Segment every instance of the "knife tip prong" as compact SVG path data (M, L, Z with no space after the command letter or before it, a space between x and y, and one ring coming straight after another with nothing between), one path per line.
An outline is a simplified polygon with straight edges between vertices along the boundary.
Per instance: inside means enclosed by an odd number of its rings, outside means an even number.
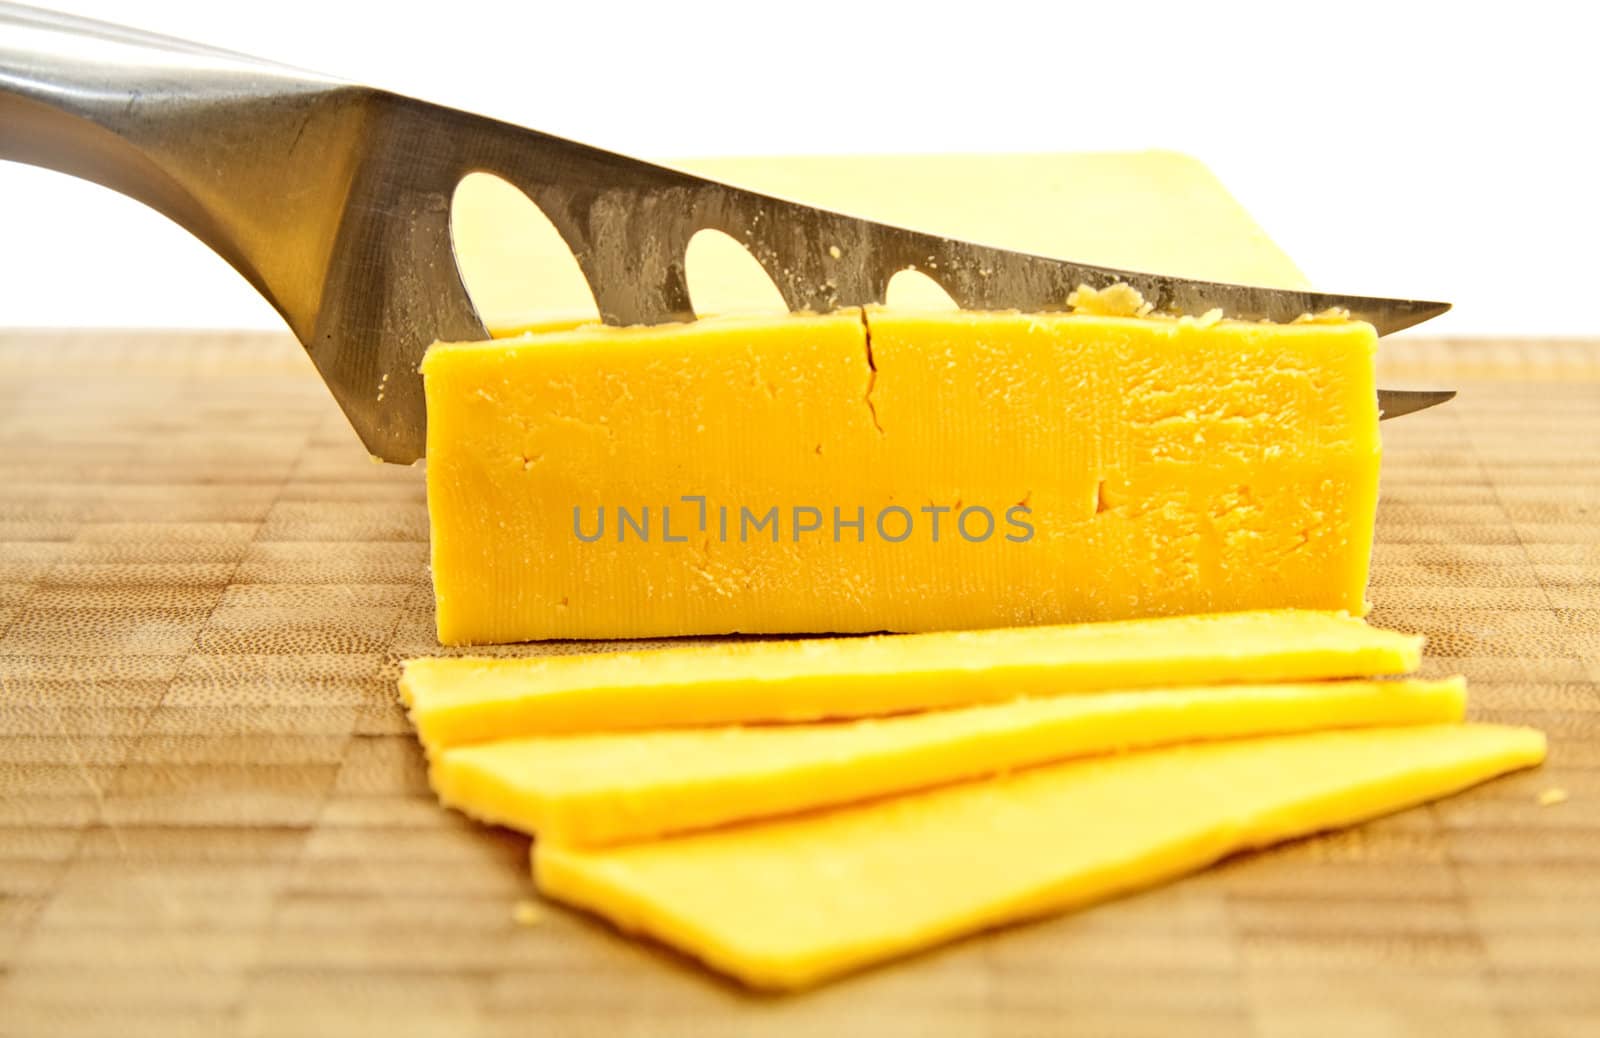
M1418 390L1402 390L1380 389L1378 393L1379 417L1381 421L1427 409L1449 401L1457 395L1455 390L1440 389Z
M1452 304L1447 302L1419 300L1387 300L1378 319L1374 321L1380 336L1415 326L1444 314L1452 309Z

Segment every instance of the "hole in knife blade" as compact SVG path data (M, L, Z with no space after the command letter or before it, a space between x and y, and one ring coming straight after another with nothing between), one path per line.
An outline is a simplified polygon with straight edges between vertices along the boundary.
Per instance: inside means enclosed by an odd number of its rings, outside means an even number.
M457 265L471 300L493 336L504 337L531 330L546 330L599 321L596 301L570 248L541 208L516 186L490 173L473 173L463 178L454 191L451 214L451 233Z
M895 308L925 311L953 311L961 309L944 288L930 276L918 270L906 269L898 272L891 277L885 292L885 305Z
M692 306L697 318L720 314L787 314L788 308L777 286L761 264L739 241L721 230L704 228L694 234L686 248L685 271Z

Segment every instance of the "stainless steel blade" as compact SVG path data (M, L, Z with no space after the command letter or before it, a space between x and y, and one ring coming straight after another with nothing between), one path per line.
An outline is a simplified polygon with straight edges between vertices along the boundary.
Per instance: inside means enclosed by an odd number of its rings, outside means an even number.
M1456 397L1456 390L1403 390L1381 389L1377 392L1381 421L1417 412L1446 402Z
M794 203L486 118L216 49L0 2L0 157L48 166L111 186L171 216L228 260L277 308L301 341L370 452L388 461L411 462L425 450L425 415L417 364L434 339L474 339L487 334L461 282L450 243L450 208L455 187L470 172L492 172L521 188L545 212L577 259L606 323L636 324L693 318L683 260L691 236L705 227L722 230L744 244L770 275L791 310L821 311L882 301L891 276L908 268L928 274L964 309L1058 310L1076 287L1128 283L1164 314L1200 314L1217 307L1233 319L1285 321L1336 307L1388 334L1447 311L1446 303L1271 289L1100 267L963 242Z

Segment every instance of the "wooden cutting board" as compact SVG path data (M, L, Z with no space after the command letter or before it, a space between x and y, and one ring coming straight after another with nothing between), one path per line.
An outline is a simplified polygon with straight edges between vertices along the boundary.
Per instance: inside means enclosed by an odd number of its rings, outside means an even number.
M436 807L392 687L399 658L438 651L432 633L422 472L371 463L293 342L264 334L0 332L0 1032L9 1035L468 1035L791 1034L1305 1034L1596 1035L1600 1016L1600 342L1395 340L1384 347L1385 382L1459 385L1458 402L1389 424L1373 592L1376 622L1428 634L1430 674L1467 673L1476 717L1540 725L1552 735L1550 764L1432 807L1230 862L1195 878L1078 914L979 938L797 998L752 997L662 951L620 937L596 921L544 904L531 927L513 921L514 904L533 897L523 838L475 826ZM1536 796L1563 787L1571 800L1542 808Z

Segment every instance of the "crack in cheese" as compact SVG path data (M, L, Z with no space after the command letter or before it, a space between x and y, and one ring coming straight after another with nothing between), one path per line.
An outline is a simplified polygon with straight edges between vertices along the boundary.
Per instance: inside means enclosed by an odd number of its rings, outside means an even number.
M1373 368L1376 334L1367 323L1279 325L1166 321L1066 314L868 312L717 320L647 328L584 328L523 340L433 346L422 364L428 407L428 484L438 636L447 645L564 638L641 638L705 634L952 630L1280 607L1363 611L1381 454Z
M505 740L445 750L433 759L429 777L442 802L479 819L568 845L596 845L643 840L671 833L861 801L1071 758L1179 743L1336 728L1461 721L1465 704L1464 679L1440 681L1346 682L1169 689L1054 697L843 723L698 729Z
M597 912L624 929L658 938L755 987L787 990L969 933L1123 894L1198 869L1232 853L1359 821L1440 797L1544 758L1545 738L1531 729L1484 725L1449 725L1314 733L1182 747L1068 763L858 806L624 847L585 851L546 841L536 842L533 861L538 886L548 896Z
M398 691L429 754L448 746L533 735L871 716L1034 696L1159 686L1296 681L1403 674L1418 667L1422 638L1372 627L1361 620L1337 613L1281 610L1076 625L850 638L692 645L656 650L498 659L422 658L405 662Z

